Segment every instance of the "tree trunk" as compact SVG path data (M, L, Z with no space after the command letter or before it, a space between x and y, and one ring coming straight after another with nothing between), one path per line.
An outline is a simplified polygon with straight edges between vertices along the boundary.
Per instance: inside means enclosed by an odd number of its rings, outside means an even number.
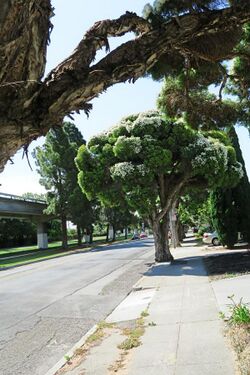
M81 246L82 244L82 237L81 228L78 224L77 226L77 233L78 245Z
M116 229L114 225L112 225L113 229L112 241L113 243L116 239Z
M68 246L67 239L68 241L67 234L67 221L66 216L62 215L61 218L62 237L62 246L65 250Z
M181 231L182 225L179 220L178 216L177 216L175 221L173 221L173 228L175 239L175 247L177 247L181 246L181 242L183 238L182 235L182 229Z
M86 227L86 232L88 239L89 244L91 244L93 241L93 228L91 224L90 226Z
M109 240L109 223L107 224L106 233L106 242L110 241Z
M178 218L177 217L177 222L176 229L178 237L179 245L177 246L181 246L181 243L185 237L184 225L182 224Z
M155 248L155 261L158 262L168 262L173 260L174 259L170 251L168 238L169 224L168 214L167 213L160 223L159 221L155 221L153 224L153 229Z
M93 242L93 227L91 224L90 229L90 244L94 243Z
M125 227L125 239L129 238L128 237L128 229L129 228Z

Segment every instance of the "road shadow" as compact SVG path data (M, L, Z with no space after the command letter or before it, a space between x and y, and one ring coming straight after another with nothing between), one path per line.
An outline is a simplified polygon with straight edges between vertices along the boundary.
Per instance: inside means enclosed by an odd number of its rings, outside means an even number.
M152 247L154 244L153 239L145 239L141 240L132 240L127 242L110 244L109 245L99 246L89 250L89 252L94 252L105 251L109 250L112 251L119 250L121 249L126 250L130 249L134 247Z

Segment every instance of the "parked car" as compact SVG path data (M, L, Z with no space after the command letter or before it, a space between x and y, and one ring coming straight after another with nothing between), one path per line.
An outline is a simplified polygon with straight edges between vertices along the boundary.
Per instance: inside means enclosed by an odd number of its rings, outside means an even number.
M215 231L211 232L205 232L203 235L203 242L207 244L211 244L215 246L221 245L220 244L220 242L218 237L218 233Z
M140 239L140 237L138 233L134 233L132 237L131 236L131 240L136 240Z
M144 232L143 231L140 235L140 237L141 239L146 238L148 237L146 233Z

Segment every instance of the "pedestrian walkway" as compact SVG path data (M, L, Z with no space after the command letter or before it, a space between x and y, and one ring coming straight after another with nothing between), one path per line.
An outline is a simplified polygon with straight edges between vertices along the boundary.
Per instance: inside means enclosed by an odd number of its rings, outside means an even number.
M110 323L114 323L114 327L109 329L103 339L89 350L82 360L78 360L76 366L65 373L69 375L102 375L106 374L133 375L235 375L233 355L223 333L224 324L219 317L219 308L213 288L206 273L202 260L205 254L204 249L195 246L178 248L174 253L176 261L172 264L164 263L153 265L134 287L131 293L113 312L106 320ZM124 340L123 328L133 327L133 323L143 315L145 330L140 339L141 345L127 351L118 348Z
M158 374L179 375L230 375L235 373L232 355L223 336L223 324L219 319L219 313L214 293L207 276L201 258L193 256L177 261L175 265L170 266L164 265L157 265L152 268L147 276L140 281L140 287L145 288L156 288L156 293L148 309L149 315L146 319L146 323L154 322L157 326L148 326L142 338L142 345L134 350L123 374L144 375ZM191 249L185 249L189 254Z

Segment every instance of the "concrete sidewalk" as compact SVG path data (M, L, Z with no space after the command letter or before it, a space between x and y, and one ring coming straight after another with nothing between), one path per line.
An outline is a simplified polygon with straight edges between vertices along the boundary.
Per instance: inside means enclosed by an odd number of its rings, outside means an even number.
M210 283L203 265L202 258L205 254L204 249L197 247L183 247L175 250L174 255L176 260L174 264L160 264L152 266L148 273L141 278L131 293L113 312L106 321L110 323L115 323L114 327L109 329L99 343L92 346L82 360L77 360L73 368L69 367L66 373L70 375L102 375L106 374L135 375L231 375L235 374L233 355L223 335L223 328L224 324L219 317L219 308L212 284ZM133 322L140 317L143 311L145 331L140 339L143 344L128 351L117 348L124 340L124 328L131 327ZM224 294L230 295L231 291L224 288ZM148 315L144 313L147 309Z

